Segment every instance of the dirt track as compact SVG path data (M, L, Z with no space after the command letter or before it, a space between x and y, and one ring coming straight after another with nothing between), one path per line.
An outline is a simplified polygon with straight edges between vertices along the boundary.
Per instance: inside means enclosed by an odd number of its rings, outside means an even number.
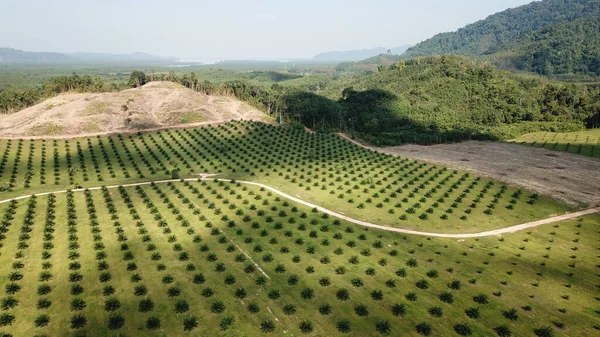
M489 231L477 233L453 234L423 232L399 228L395 228L383 226L352 218L335 212L292 196L270 186L255 182L236 180L237 183L258 186L266 189L290 200L333 216L358 225L387 231L406 234L445 238L476 238L490 236L496 236L515 232L547 224L554 223L600 212L600 207L594 208L535 221L505 228L501 228ZM174 179L142 182L129 184L106 186L107 189L115 189L121 187L130 187L173 182L206 180L209 181L217 181L230 182L231 180L214 178L215 174L198 174L200 178ZM13 200L20 200L30 198L31 194L4 200L0 200L0 204L7 203ZM40 193L35 196L41 196L51 194L59 194L66 193L66 190L59 190L59 191ZM104 187L93 187L89 188L72 190L72 192L81 192L87 190L99 190ZM269 276L261 269L261 271L268 278ZM242 253L247 254L238 247Z
M509 143L501 143L470 141L462 143L428 146L408 145L386 148L369 147L369 148L386 153L422 160L455 168L472 171L484 176L504 181L554 198L573 205L584 206L595 206L600 205L600 160L563 152L552 151L544 149Z

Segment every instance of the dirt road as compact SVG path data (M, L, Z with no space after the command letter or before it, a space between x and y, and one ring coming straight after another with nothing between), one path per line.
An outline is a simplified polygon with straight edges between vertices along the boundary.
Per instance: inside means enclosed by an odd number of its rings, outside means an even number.
M586 215L600 213L600 207L585 210L544 219L504 228L479 233L459 234L431 233L398 228L387 227L355 219L324 208L287 194L270 186L255 182L235 180L236 184L237 183L261 187L290 200L311 208L315 208L319 211L346 221L362 226L387 231L405 234L445 238L474 238L501 235L539 226L575 218ZM229 182L229 179L217 179L213 178L214 174L199 174L201 178L176 179L144 182L128 184L107 186L108 189L115 189L121 186L128 187L174 182L206 180L209 181L220 181ZM0 204L7 203L13 200L29 199L31 195L17 197L0 201ZM59 191L40 193L35 196L66 193L66 190L59 190ZM99 190L103 187L91 187L91 188L71 190L74 192L81 192L86 190Z

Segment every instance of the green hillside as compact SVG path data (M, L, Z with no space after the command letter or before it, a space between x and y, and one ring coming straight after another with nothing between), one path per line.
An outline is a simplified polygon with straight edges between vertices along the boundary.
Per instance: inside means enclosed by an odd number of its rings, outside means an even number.
M334 126L342 118L347 129L363 134L366 138L381 144L392 144L406 142L435 143L473 138L486 139L504 139L513 138L521 134L536 131L570 131L583 128L599 110L599 91L585 86L551 81L542 77L518 74L501 70L488 63L469 59L464 57L448 56L418 58L381 68L378 73L345 81L333 81L312 101L321 108L310 109L306 107L306 96L302 104L297 104L297 96L286 106L291 114L299 115L310 128L313 120L318 127L320 122ZM323 105L323 96L329 100L337 102L339 111L323 111L323 106L335 107L331 105Z
M508 63L520 70L531 71L546 75L578 73L600 75L600 68L598 64L598 51L600 47L598 28L598 17L600 17L600 2L593 0L544 0L501 12L453 32L439 34L410 48L404 55L407 58L419 56L449 54L459 54L473 56L486 56L495 55L494 59L499 59L499 64L505 64L504 58L509 57L513 62Z
M499 55L498 60L506 59L508 63L518 69L538 73L543 75L566 74L579 74L595 76L600 75L600 17L589 17L559 24L537 31L514 43L514 47L510 48L507 56Z

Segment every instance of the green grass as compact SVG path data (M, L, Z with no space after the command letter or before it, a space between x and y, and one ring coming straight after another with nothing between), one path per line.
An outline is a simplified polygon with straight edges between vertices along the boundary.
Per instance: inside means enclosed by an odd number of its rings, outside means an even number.
M189 182L46 196L22 200L0 208L3 232L0 251L0 284L4 299L9 296L18 301L18 305L0 312L14 316L13 324L0 327L0 332L20 336L46 335L51 336L173 336L260 336L305 335L300 330L301 321L309 322L315 336L339 335L337 323L347 320L351 329L347 336L378 336L376 325L384 320L389 323L390 335L416 335L416 325L425 322L431 326L433 336L456 336L454 326L467 323L474 336L494 336L494 328L505 325L517 336L534 336L533 330L542 326L551 326L555 336L589 336L600 323L596 293L598 282L596 260L599 238L597 226L600 217L592 216L499 237L458 240L408 236L367 229L330 218L304 207L294 205L258 188L223 182ZM116 297L121 306L113 311L124 319L124 325L114 330L108 329L111 312L105 311L105 300ZM184 319L188 316L197 317L198 326L184 333ZM87 322L82 328L70 328L72 316L83 315ZM158 318L162 327L157 330L148 330L146 323L150 317ZM148 298L154 305L151 311L139 312L139 302ZM49 323L44 327L35 327L35 318L42 314L48 315ZM186 313L175 313L175 305L182 300L190 306ZM517 320L505 319L503 312L513 308L517 310ZM473 307L478 308L480 318L469 318L464 311ZM261 322L273 322L274 332L261 332ZM87 305L80 310L70 307L74 299L81 299ZM10 282L21 287L14 295L5 293ZM53 290L48 294L38 296L38 286L47 285ZM37 303L41 298L51 301L50 307L38 310ZM354 309L365 305L368 316L358 316ZM331 313L325 316L318 311L322 305L330 305ZM342 288L348 291L348 300L340 300L337 294ZM135 288L142 285L148 290L145 295L135 295ZM484 293L487 304L476 303L473 298ZM441 309L442 317L434 317L429 312L433 307ZM71 290L76 284L84 288L80 294L72 295ZM114 294L103 295L104 286L114 286ZM452 303L441 301L445 292L452 293ZM404 309L398 317L392 314L394 304ZM259 311L252 314L248 309L249 303L255 303ZM234 319L231 326L220 326L226 317ZM252 260L270 277L263 279ZM451 281L460 281L460 289L450 289ZM428 289L417 287L420 280L427 280ZM43 270L52 275L48 280L40 280ZM110 272L111 280L101 280L101 273ZM205 288L211 288L213 295L206 297ZM169 293L170 287L177 287L179 293ZM223 312L218 307L215 302L223 302Z
M597 290L598 216L591 216L498 237L457 240L404 235L359 227L294 203L258 187L223 181L192 181L66 193L28 198L0 205L0 336L283 336L288 335L417 336L417 326L431 329L431 336L455 336L457 330L470 330L473 336L493 336L497 327L506 326L514 335L534 336L534 329L549 325L555 336L589 336L600 326ZM216 178L257 181L335 211L383 225L437 232L474 232L504 227L568 211L568 207L539 195L459 171L369 151L330 135L311 135L302 131L246 121L209 127L128 135L59 140L0 140L0 199L77 187L107 186L203 173L220 173ZM516 309L516 321L505 317L510 309ZM478 303L473 299L482 294L487 303Z
M63 140L0 140L0 181L9 186L11 191L0 193L5 198L16 195L68 188L87 187L170 178L176 169L179 177L188 177L195 173L218 173L220 178L242 179L260 182L311 202L355 218L383 225L426 231L457 233L477 232L519 224L568 211L569 207L542 196L471 174L404 158L372 152L351 144L332 134L308 134L302 130L276 127L271 125L249 122L237 122L211 127L130 135Z
M585 131L566 133L541 132L527 134L511 141L518 143L531 146L583 155L595 158L600 158L600 129L594 129Z

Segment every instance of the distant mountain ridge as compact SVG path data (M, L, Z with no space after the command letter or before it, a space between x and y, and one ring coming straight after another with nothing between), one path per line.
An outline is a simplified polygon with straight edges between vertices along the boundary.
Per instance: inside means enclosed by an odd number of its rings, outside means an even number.
M382 54L387 54L388 48L380 47L375 47L377 48L355 50L339 51L334 51L321 53L317 55L312 58L313 60L328 61L342 61L344 62L359 61L373 57ZM391 53L398 55L402 54L411 46L407 45L403 45L398 47L390 48Z
M0 64L45 64L49 63L54 64L69 63L112 62L175 62L176 58L163 57L137 52L126 54L94 53L81 53L83 52L71 53L41 52L33 52L4 47L0 47Z

